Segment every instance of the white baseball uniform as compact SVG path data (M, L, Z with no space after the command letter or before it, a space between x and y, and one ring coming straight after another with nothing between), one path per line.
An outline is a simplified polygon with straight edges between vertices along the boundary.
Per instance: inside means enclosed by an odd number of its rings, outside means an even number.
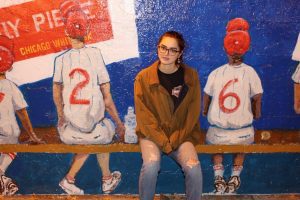
M300 63L300 37L300 33L299 33L297 42L294 50L292 55L292 59L296 61L299 61ZM292 76L292 80L296 83L300 83L300 64L299 63L293 75Z
M300 32L298 36L297 42L292 55L292 59L296 61L300 61Z
M296 83L300 84L300 63L299 63L295 71L292 76L292 80Z
M241 65L233 66L226 64L216 69L209 75L204 91L208 95L212 97L212 99L208 113L208 120L211 126L209 128L206 139L208 143L217 144L228 144L253 143L254 139L254 131L252 126L253 116L251 108L251 98L257 94L263 93L263 91L260 79L254 69L243 63Z
M72 49L55 58L55 68L53 80L54 82L63 84L63 90L62 94L64 107L64 116L67 123L59 131L61 140L68 144L103 144L110 143L115 132L115 128L113 124L110 120L104 118L105 108L103 97L99 86L110 81L100 50L97 48L89 47L85 47L80 49Z
M19 110L27 107L28 106L21 92L17 86L12 82L6 79L2 79L1 81L0 79L0 144L14 144L18 143L18 138L20 134L20 130L16 119L15 112L17 110Z

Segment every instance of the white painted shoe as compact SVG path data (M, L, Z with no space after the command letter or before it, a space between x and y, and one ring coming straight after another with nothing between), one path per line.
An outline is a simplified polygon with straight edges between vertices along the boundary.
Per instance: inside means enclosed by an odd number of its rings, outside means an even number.
M225 183L224 177L220 176L216 176L214 180L214 185L215 189L213 193L217 195L221 195L224 194L224 193L227 188L226 181Z
M73 183L67 182L69 181L65 178L63 178L59 184L59 185L67 194L76 195L83 195L84 193L84 191L78 187Z
M108 194L114 191L119 184L121 180L121 173L119 171L115 171L111 173L111 178L109 179L102 179L102 189L103 193Z
M227 184L227 187L225 193L228 194L236 194L237 191L240 186L241 182L240 177L238 176L231 176Z
M18 190L18 186L17 185L12 179L8 177L3 174L1 175L0 176L0 186L1 194L4 195L11 195L15 194Z

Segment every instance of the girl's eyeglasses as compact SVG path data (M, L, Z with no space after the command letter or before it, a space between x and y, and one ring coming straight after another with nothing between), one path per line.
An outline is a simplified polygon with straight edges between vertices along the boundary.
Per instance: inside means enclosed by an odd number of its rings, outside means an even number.
M172 48L169 49L165 46L160 45L159 47L158 45L158 50L159 52L164 54L167 53L172 56L176 55L176 54L181 51L176 50L178 49Z

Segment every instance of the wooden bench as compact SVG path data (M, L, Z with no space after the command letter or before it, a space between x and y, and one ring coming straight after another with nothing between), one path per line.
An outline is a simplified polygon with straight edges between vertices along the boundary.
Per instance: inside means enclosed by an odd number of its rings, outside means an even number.
M255 144L247 145L207 145L204 143L205 135L205 131L202 131L201 136L201 143L195 147L198 153L212 154L213 153L235 153L239 152L250 153L300 153L300 131L284 130L257 130L255 137ZM28 139L27 135L22 133L20 139L20 144L8 145L9 144L0 145L0 152L12 152L35 153L90 153L90 154L106 152L141 152L138 144L124 144L118 143L106 145L68 145L61 143L57 131L55 127L49 127L47 128L35 128L36 134L45 141L48 143L46 144L35 145L23 144L21 143ZM34 194L30 195L0 196L0 200L4 199L19 200L40 200L44 199L55 200L92 200L96 199L103 200L139 200L138 196L135 194L93 195L74 196L64 195L37 195ZM203 200L250 200L254 199L261 200L293 200L300 199L300 194L293 194L253 195L234 195L218 196L207 194L203 194ZM186 200L185 195L156 195L154 200Z
M202 131L201 136L201 143L195 147L198 153L205 153L209 154L218 153L236 153L240 152L247 153L300 153L300 131L290 130L257 130L255 137L255 144L247 145L208 145L204 143L205 139L205 131ZM36 134L45 141L48 143L46 144L34 145L22 144L28 138L26 134L21 134L20 140L21 144L9 144L0 145L0 152L13 152L36 153L87 153L120 152L141 152L138 144L128 144L118 143L106 145L68 145L61 143L57 131L55 127L48 127L46 128L35 128Z

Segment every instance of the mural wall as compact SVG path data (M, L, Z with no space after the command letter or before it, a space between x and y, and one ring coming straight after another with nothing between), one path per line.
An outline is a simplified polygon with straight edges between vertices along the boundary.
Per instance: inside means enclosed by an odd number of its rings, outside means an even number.
M197 69L202 87L206 84L208 76L213 70L227 62L227 58L223 48L226 23L232 18L241 17L247 20L250 25L251 47L244 57L244 63L252 66L260 77L264 91L262 99L261 118L253 123L256 129L269 129L298 130L300 126L300 117L294 111L292 75L298 63L291 59L300 29L300 3L296 0L235 1L231 0L218 1L210 0L163 1L157 0L148 1L136 0L80 0L82 11L92 20L91 30L85 39L88 46L100 48L110 79L112 96L122 121L133 104L133 85L136 74L157 59L156 42L161 34L168 30L175 30L182 33L187 43L184 62ZM28 111L33 127L54 127L57 123L57 114L53 99L52 87L55 58L71 47L65 35L64 26L59 10L60 1L40 0L21 0L17 1L4 1L0 3L0 35L6 36L14 41L15 62L12 71L7 73L7 78L18 85L28 105ZM243 183L239 191L241 193L300 193L299 185L300 159L299 154L252 154L247 156L242 177ZM20 153L8 169L6 174L15 179L19 186L19 194L43 193L58 194L64 193L58 185L68 169L72 159L72 154L49 154L45 153L33 154L24 154ZM111 170L121 170L123 179L115 193L138 193L138 177L141 164L141 157L139 153L113 153L111 157ZM157 193L184 193L183 176L179 167L167 158L163 158L161 172L158 180ZM84 189L86 193L95 194L102 193L100 172L95 155L91 155L76 178L77 185ZM213 175L210 154L198 154L202 164L204 183L203 191L207 193L213 190L212 179ZM231 156L225 155L224 169L229 173L231 164ZM201 128L206 130L209 126L206 117L200 116Z

